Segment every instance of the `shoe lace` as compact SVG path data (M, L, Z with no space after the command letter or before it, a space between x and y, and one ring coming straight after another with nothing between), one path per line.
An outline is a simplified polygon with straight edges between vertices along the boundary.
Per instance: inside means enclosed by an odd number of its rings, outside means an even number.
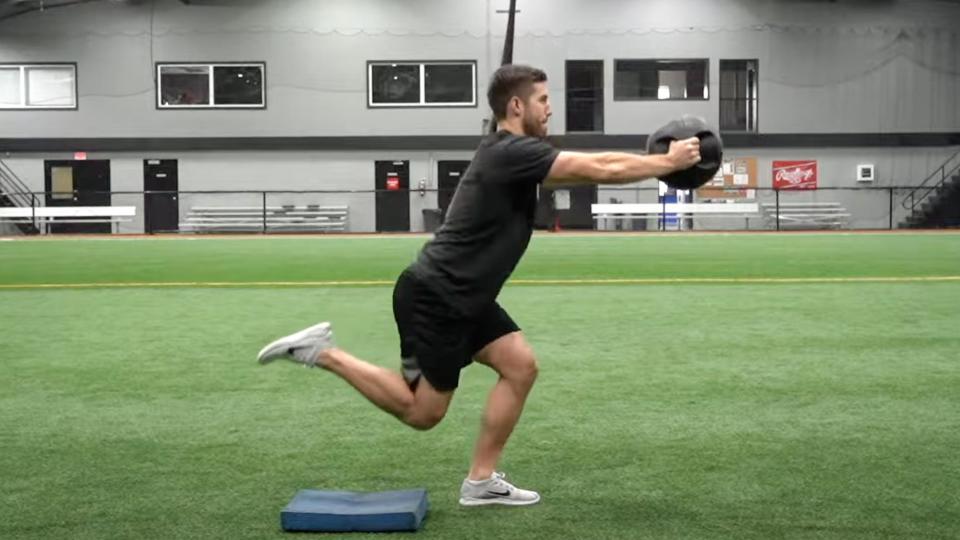
M511 492L516 489L513 485L505 480L507 474L500 472L494 472L492 479L492 481L496 489L506 489Z

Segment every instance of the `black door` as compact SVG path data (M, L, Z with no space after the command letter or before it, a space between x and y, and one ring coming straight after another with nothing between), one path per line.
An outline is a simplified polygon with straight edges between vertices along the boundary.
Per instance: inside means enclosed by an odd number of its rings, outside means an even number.
M535 223L537 228L551 229L558 223L561 229L594 229L594 224L591 209L591 205L597 202L597 185L580 185L562 189L568 189L570 193L570 209L557 211L554 207L553 189L540 187Z
M438 190L438 207L441 211L441 220L445 219L446 213L455 191L461 178L469 166L470 161L464 160L456 161L438 161L437 166Z
M144 163L144 221L146 233L167 232L178 232L179 211L178 198L178 160L169 160L147 159Z
M50 207L59 206L111 206L110 160L48 160L44 163L45 173L45 205ZM51 223L48 230L51 233L111 233L111 223L83 223L84 218L61 218L60 221L74 221L70 223ZM90 221L103 218L89 218Z
M410 232L409 165L409 161L375 161L376 189L376 231L381 232Z

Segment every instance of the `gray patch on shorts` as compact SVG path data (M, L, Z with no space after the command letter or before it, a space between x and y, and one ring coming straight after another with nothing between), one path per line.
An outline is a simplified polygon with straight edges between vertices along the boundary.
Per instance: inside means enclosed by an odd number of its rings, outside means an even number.
M422 375L418 362L416 357L407 357L405 358L401 358L401 368L402 374L408 385L414 384Z

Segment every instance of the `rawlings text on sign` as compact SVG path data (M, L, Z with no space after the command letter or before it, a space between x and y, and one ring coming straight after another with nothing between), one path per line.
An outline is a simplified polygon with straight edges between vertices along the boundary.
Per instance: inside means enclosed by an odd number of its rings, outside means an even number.
M798 190L817 189L817 161L773 161L773 188L781 190Z

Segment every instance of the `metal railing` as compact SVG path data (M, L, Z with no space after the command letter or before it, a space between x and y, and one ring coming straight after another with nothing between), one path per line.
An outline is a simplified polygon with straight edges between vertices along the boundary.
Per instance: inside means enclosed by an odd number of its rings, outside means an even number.
M1 158L0 161L0 190L15 206L22 207L26 207L33 206L35 203L30 194L30 190Z
M907 220L909 211L894 203L917 186L824 187L816 190L778 190L771 188L736 188L712 201L719 205L727 201L753 204L755 209L743 214L715 215L667 211L667 205L672 201L662 196L655 185L638 187L598 186L595 198L586 200L578 192L572 195L575 210L557 210L547 202L541 202L538 212L538 225L550 228L556 223L565 229L636 230L694 230L707 231L828 229L886 230L896 228ZM205 207L236 208L243 210L244 221L258 221L260 232L283 232L283 227L271 223L293 216L303 216L305 222L320 206L343 206L349 209L349 232L377 232L378 226L375 218L378 195L385 193L406 194L405 190L272 190L122 191L76 192L66 195L72 204L104 206L137 206L137 218L120 226L121 232L131 233L156 232L192 232L181 225L190 223L192 210ZM450 190L416 189L409 190L411 230L421 230L419 213L423 213L423 229L427 230L440 219L439 201L449 199ZM592 203L620 203L663 204L664 211L644 216L623 216L607 219L592 215L588 205ZM157 213L150 208L157 195L176 201L168 230L155 226ZM25 207L42 208L47 202L47 192L21 192ZM58 218L49 218L45 224L56 224ZM708 202L701 196L697 196L695 203ZM550 197L543 191L541 198Z
M960 170L960 148L955 153L946 160L941 166L936 169L918 185L913 188L901 201L901 205L912 213L927 199L941 187L947 180Z
M657 187L599 187L598 203L655 203L663 205L664 211L647 223L659 230L788 230L836 228L866 230L893 230L905 221L909 214L895 205L895 201L903 194L913 190L915 186L887 186L823 187L813 190L790 190L767 187L754 188L745 186L729 190L742 193L727 196L728 202L757 203L760 212L749 216L737 214L699 217L695 214L669 214L666 210L670 200L661 197ZM704 197L696 196L696 203L704 202ZM714 199L715 204L724 204L722 198ZM623 223L624 228L630 227L630 223ZM743 196L743 192L749 192L750 196Z

